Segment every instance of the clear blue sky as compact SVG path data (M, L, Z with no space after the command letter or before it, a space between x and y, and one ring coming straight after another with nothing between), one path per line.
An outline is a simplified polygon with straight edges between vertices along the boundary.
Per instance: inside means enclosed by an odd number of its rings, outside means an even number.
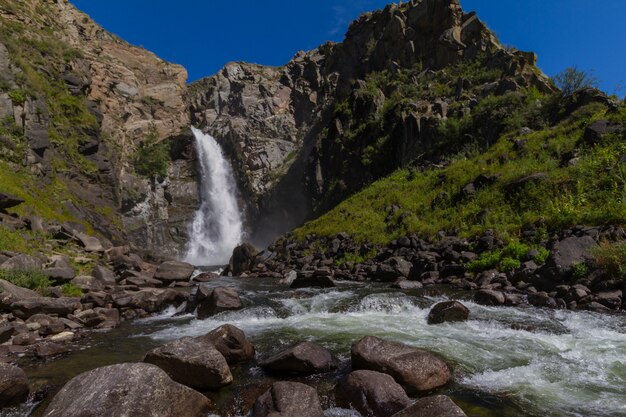
M285 63L299 50L313 49L328 40L341 41L349 23L363 12L384 7L389 1L381 0L180 0L174 2L170 0L70 0L107 29L134 44L141 45L167 60L184 65L188 69L190 81L215 73L227 62L240 60L268 65L280 65ZM496 32L502 43L524 50L531 50L539 54L539 66L549 75L553 75L568 66L575 65L582 69L593 70L604 90L624 97L626 89L626 0L460 0L465 11L475 10L491 29Z

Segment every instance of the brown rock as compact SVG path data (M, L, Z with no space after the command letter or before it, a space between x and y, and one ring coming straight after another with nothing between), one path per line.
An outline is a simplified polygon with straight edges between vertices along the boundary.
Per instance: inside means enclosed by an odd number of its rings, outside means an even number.
M295 382L276 382L262 395L258 398L253 407L251 417L325 417L321 407L318 395L315 389L307 385Z
M458 301L444 301L446 302L437 303L430 311L427 320L428 324L439 324L445 322L454 322L467 320L469 316L469 309L464 305Z
M305 375L328 372L337 368L338 362L337 358L327 349L316 343L307 341L302 341L260 362L260 366L266 371L276 373L283 373Z
M255 355L255 351L254 347L247 339L243 331L233 325L227 324L214 329L203 337L214 346L226 359L229 364L249 361L253 359Z
M466 414L448 397L444 395L438 395L419 399L411 406L392 416L394 417L466 417Z
M241 300L235 288L229 287L218 287L213 289L210 296L206 299L202 301L198 307L198 318L201 319L226 311L237 310L243 308Z
M22 369L12 365L4 363L0 363L0 408L13 405L19 404L26 401L29 391L28 381L26 375Z
M364 417L390 417L399 411L404 409L410 405L411 401L402 387L389 375L375 371L363 370L359 370L349 374L338 383L336 390L336 396L337 404L345 408L354 408Z

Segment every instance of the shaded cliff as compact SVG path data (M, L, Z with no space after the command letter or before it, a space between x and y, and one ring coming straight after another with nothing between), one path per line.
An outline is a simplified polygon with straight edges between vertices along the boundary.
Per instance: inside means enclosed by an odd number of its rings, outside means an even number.
M275 234L289 229L327 210L362 187L402 166L437 163L470 143L487 143L499 135L497 122L492 131L446 133L447 120L470 115L484 98L514 93L522 100L534 91L549 92L555 89L537 67L534 54L504 48L474 13L463 13L457 0L417 0L401 5L391 5L382 10L363 15L351 25L342 44L326 44L311 52L301 52L284 67L271 68L242 63L231 63L216 75L196 82L190 87L191 121L217 137L230 154L240 181L243 200L246 206L254 240L263 244Z
M82 223L114 241L133 240L143 249L157 248L173 255L185 239L187 216L198 205L192 152L178 141L189 143L189 117L186 100L186 71L181 66L167 63L146 50L130 45L106 31L66 1L19 1L1 0L0 5L0 102L2 170L6 172L3 183L22 184L14 192L28 201L24 210L50 221L70 221ZM173 142L169 166L170 180L148 174L139 176L136 169L138 150L163 141Z

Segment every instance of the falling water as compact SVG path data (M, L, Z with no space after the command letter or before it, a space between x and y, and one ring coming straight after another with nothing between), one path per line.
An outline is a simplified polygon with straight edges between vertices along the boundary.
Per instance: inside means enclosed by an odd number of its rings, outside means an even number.
M219 145L212 136L192 127L193 132L196 139L196 147L200 164L200 179L201 183L200 192L201 205L197 211L190 229L190 237L185 258L188 262L197 265L219 265L227 263L234 248L241 241L243 230L241 215L236 198L237 189L232 170Z

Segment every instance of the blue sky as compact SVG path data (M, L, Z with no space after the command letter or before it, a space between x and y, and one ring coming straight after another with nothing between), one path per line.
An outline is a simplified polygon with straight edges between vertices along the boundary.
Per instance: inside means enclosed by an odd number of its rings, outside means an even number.
M239 60L269 65L283 65L299 50L313 49L326 41L341 41L349 23L363 12L384 7L389 1L382 0L192 0L70 0L107 29L134 44L141 45L167 60L184 65L188 69L190 81L216 73L226 62ZM594 2L587 0L460 0L465 11L476 10L479 16L498 36L503 44L536 52L539 56L539 66L550 76L571 65L594 72L604 90L622 96L626 95L626 0L602 0Z

